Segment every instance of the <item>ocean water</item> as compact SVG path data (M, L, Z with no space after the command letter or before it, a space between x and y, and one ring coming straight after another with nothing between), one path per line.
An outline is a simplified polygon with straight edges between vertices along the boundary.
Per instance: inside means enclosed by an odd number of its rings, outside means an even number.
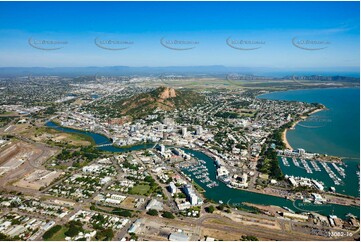
M356 172L360 163L360 88L331 88L329 89L318 89L300 90L281 92L276 92L258 96L261 98L275 100L301 101L312 103L320 103L326 106L327 110L320 111L312 115L308 119L297 124L294 130L287 131L287 140L294 149L303 148L310 152L332 155L343 157L343 160L346 165L346 177L343 185L336 187L337 192L359 197L359 192L357 188L358 180ZM281 164L281 167L286 174L295 175L310 176L296 168L288 169ZM323 179L330 184L323 174L318 176ZM317 176L315 173L312 177Z

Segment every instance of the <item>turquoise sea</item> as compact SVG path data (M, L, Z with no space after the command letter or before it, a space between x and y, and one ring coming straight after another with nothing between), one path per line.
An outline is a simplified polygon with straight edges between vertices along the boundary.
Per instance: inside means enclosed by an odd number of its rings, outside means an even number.
M346 176L343 180L344 184L339 186L335 186L337 192L359 197L357 170L360 163L360 88L331 88L329 89L318 89L300 90L281 92L275 92L258 96L261 98L275 100L301 101L312 103L320 103L326 106L327 110L324 110L311 115L308 119L297 124L294 130L287 131L287 140L294 149L303 148L310 152L319 153L344 157L343 160L345 164ZM328 175L324 172L308 174L303 170L295 166L286 167L280 162L282 168L285 174L309 177L319 179L324 181L326 186L334 186ZM336 174L338 173L330 166Z

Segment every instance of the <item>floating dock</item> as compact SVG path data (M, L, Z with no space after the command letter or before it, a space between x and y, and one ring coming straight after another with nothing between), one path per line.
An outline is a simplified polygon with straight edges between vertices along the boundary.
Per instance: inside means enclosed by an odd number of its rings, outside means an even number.
M344 178L346 177L345 171L344 168L340 167L339 167L334 163L332 163L333 166L340 175Z
M290 166L289 162L288 162L287 158L282 156L281 158L284 165L285 166Z
M312 160L310 160L310 162L312 166L315 171L321 171L320 167L317 165L316 161Z
M297 159L293 157L292 160L295 166L300 167L300 165Z
M338 176L337 178L337 176L325 162L320 162L320 163L328 174L329 176L333 181L335 185L340 185L342 181Z
M301 159L301 162L303 166L306 170L306 172L310 174L313 173L311 169L306 161L307 160Z

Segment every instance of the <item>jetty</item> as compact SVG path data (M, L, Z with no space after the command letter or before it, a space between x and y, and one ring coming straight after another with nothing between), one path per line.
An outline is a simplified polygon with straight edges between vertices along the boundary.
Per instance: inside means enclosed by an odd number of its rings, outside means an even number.
M321 171L320 167L318 166L315 160L310 160L310 162L312 166L315 171Z
M337 176L325 162L320 162L320 163L328 174L329 176L333 181L335 185L340 185L342 181L338 176L337 178Z
M281 159L285 167L286 166L290 166L289 162L288 162L287 158L282 156Z
M344 168L338 166L334 163L332 163L333 166L340 175L344 178L346 177L345 171Z
M297 159L293 157L292 160L295 166L300 167L300 165Z
M306 160L302 159L301 158L301 162L303 166L306 170L306 172L310 174L313 173Z

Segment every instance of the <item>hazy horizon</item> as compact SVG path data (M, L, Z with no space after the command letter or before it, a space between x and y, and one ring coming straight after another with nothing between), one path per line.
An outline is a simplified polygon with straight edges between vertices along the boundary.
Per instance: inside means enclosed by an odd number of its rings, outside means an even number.
M151 66L159 67L172 66L200 66L221 65L235 67L289 69L311 69L327 70L355 68L360 67L359 58L359 2L182 2L0 2L0 67L51 67L130 66L138 67Z
M64 76L85 75L149 75L173 74L188 75L225 75L234 73L241 74L259 76L273 77L275 78L293 75L312 76L310 75L331 76L343 76L360 78L359 67L340 68L310 69L290 68L285 69L275 68L253 67L234 67L219 65L210 65L208 66L138 66L96 66L74 67L0 67L0 76L5 77L9 76L40 75L60 75Z

